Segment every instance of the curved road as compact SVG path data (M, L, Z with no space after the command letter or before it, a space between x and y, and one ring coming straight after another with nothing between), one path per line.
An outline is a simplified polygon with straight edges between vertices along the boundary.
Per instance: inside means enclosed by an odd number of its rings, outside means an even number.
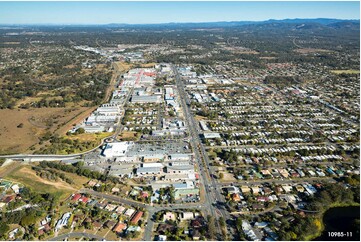
M118 133L114 131L114 134L109 136L102 139L99 145L92 149L84 152L74 154L64 155L55 155L51 154L47 155L22 154L10 155L1 155L0 158L15 159L21 159L25 161L43 161L41 160L53 161L61 159L72 159L81 158L81 156L94 151L103 145L105 140L109 138L114 137L119 133L119 130L121 126L121 122L119 120L119 126L117 127ZM106 94L102 102L106 102L110 97L112 93L112 87L115 86L121 77L122 71L121 71L116 68L114 69L116 69L114 75L113 74L110 84L109 82L109 87L106 91ZM117 65L114 66L118 67Z

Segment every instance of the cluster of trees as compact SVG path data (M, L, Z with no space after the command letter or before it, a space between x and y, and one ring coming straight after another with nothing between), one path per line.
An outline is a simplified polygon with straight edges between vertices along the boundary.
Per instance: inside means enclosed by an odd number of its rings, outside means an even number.
M309 203L307 207L308 210L319 211L312 215L309 214L305 217L295 215L295 219L293 222L289 222L281 217L282 224L279 231L280 240L304 240L308 237L317 234L321 228L321 222L323 213L328 209L334 204L340 204L344 205L358 203L360 199L359 194L359 185L351 189L346 189L342 184L336 183L328 183L323 186L322 190L316 193L315 196L311 198Z
M85 129L83 128L79 128L73 133L72 134L69 130L66 134L68 136L69 136L81 134L85 133Z
M175 190L173 186L169 186L165 188L160 188L159 191L159 199L158 203L160 204L165 203L166 205L169 201L169 203L174 203L175 201L174 192ZM169 197L168 200L163 201L162 197L165 195L167 195Z
M0 239L6 240L10 229L9 224L19 224L25 228L25 233L17 234L18 239L31 240L37 238L37 228L35 224L38 219L45 216L53 210L57 206L58 202L58 198L51 194L47 193L42 194L32 191L29 187L24 187L21 191L21 197L25 204L36 204L39 206L16 211L3 213L0 214ZM12 201L9 205L16 202L17 201Z
M353 175L346 177L345 178L345 182L350 185L353 186L359 186L360 184L360 176L356 174L353 174Z
M131 117L134 113L135 112L131 109L126 109L125 112L124 116L122 120L122 124L124 125L128 122L132 120L132 117Z
M341 155L343 154L343 150L339 149L335 150L330 150L326 148L322 148L322 149L311 150L303 149L298 150L297 153L298 153L302 156L315 155L329 155L336 154ZM294 155L294 153L290 155Z
M111 192L111 191L114 186L114 184L110 183L105 183L107 184L102 184L99 186L94 186L93 189L98 192Z
M155 82L155 86L159 87L163 87L165 85L170 85L175 83L174 79L169 79L166 75L164 76L160 76L156 77Z
M216 148L218 149L212 149L214 150L210 151L210 158L214 159L217 157L218 157L229 163L233 164L237 164L239 161L239 157L238 159L239 154L235 150L231 149L228 151L224 149Z
M219 117L219 115L217 111L210 111L204 107L203 107L195 113L198 115L203 116L208 118L209 119L215 119Z
M347 189L341 184L337 183L333 184L325 184L322 190L315 195L310 202L307 209L319 211L324 211L328 209L332 204L346 204L359 203L360 199L359 182L358 184L356 179L355 186L351 188Z
M184 233L184 226L180 227L177 221L171 221L167 220L165 224L173 225L173 226L164 231L164 235L166 235L169 240L175 241L179 241L183 240L187 241L191 240L190 236ZM215 222L216 222L214 218L212 217L213 218L209 218L210 224L206 225L205 224L199 228L197 228L201 236L200 237L201 240L205 240L206 237L211 238L212 235L214 239L215 237L216 231ZM167 212L169 212L169 210L163 210L154 214L154 221L157 222L163 222L163 215ZM198 212L194 209L188 209L187 211Z
M298 83L301 81L300 77L290 76L266 76L264 80L264 83L267 84L273 84L279 87L279 88L293 85Z
M94 148L98 145L97 141L81 141L78 139L72 139L64 137L60 137L56 135L48 135L48 133L46 133L40 140L40 144L44 141L49 140L51 144L46 146L35 152L35 153L42 154L68 154L85 151Z
M291 223L286 220L281 218L281 225L280 229L278 233L280 238L280 240L284 241L297 240L304 240L309 236L315 234L319 231L321 224L320 219L316 216L308 216L304 217L296 216L295 220Z
M36 171L36 174L42 178L49 180L56 181L60 179L64 181L69 184L74 184L74 181L66 176L64 173L54 170L45 168L45 169L41 167L37 166L33 166L32 169Z
M0 158L0 168L2 166L5 161L5 158Z
M3 91L3 89L1 93L0 91L0 109L10 109L14 108L16 104L16 100L13 98L12 97L10 93L9 95L9 91Z
M103 100L105 96L105 90L110 81L111 77L111 72L106 72L108 73L100 73L95 76L96 75L92 75L91 74L90 79L93 83L93 85L89 87L90 86L83 86L85 85L79 86L79 87L76 92L76 96L78 96L87 101L91 101L93 106L98 105L99 105L105 100ZM89 76L87 81L88 83L89 81Z
M78 175L87 177L91 179L96 179L105 182L105 181L110 183L113 185L106 185L105 189L108 189L114 187L114 184L119 183L119 179L116 177L112 176L108 176L105 174L95 171L90 170L84 167L84 163L82 162L78 162L74 164L70 165L67 165L60 162L58 162L41 161L38 166L44 169L49 168L77 174Z
M237 230L239 233L240 238L242 238L239 240L245 240L244 231L243 233L242 224L242 219L241 217L237 217L235 221L235 225L237 229Z
M81 162L76 163L73 165L68 165L60 163L54 162L44 161L39 162L39 167L43 169L49 168L77 174L78 175L87 177L93 179L102 180L100 181L104 181L108 180L106 175L96 171L92 171L83 167L83 163Z
M129 232L125 233L124 231L124 237L128 240L132 239L137 238L140 236L141 232L139 231L131 231L133 232Z
M28 103L22 104L18 107L25 109L27 109L31 107L37 108L41 108L45 107L46 108L50 107L54 108L59 107L65 107L65 102L64 100L56 99L46 99L44 98L39 101L34 102L30 104Z
M3 62L9 62L20 59L23 65L15 67L10 66L0 71L2 78L0 97L0 109L14 108L18 100L28 97L36 97L39 92L47 92L51 91L52 95L61 97L61 99L52 99L50 94L39 101L29 103L25 103L19 106L25 109L32 107L36 108L49 107L64 107L67 102L78 102L84 100L91 102L93 106L100 104L105 96L105 90L111 78L111 71L104 72L93 69L91 74L81 73L81 65L84 55L88 55L89 58L96 58L96 56L89 56L89 53L75 53L73 49L61 48L55 50L39 47L43 52L25 49L25 53L29 52L28 55L22 55L15 51L12 55L5 57ZM27 65L28 62L33 63L34 59L39 61L37 73L31 68L31 64ZM43 76L46 76L47 81L43 81ZM46 58L47 63L43 62Z
M207 233L208 231L207 237L211 240L215 240L216 232L217 234L216 227L216 222L215 218L210 215L208 215L207 218Z
M176 116L175 112L173 110L169 110L168 112L169 116L174 117Z

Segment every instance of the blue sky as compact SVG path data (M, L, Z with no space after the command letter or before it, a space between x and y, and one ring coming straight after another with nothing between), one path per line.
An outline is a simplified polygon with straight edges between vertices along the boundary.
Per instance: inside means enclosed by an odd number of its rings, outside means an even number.
M65 24L92 24L125 23L135 24L140 23L195 22L224 21L261 20L274 19L297 18L328 18L351 19L359 19L360 13L360 5L359 1L346 2L345 1L315 2L306 1L298 2L266 2L181 2L84 2L0 2L0 24L34 24L38 23Z

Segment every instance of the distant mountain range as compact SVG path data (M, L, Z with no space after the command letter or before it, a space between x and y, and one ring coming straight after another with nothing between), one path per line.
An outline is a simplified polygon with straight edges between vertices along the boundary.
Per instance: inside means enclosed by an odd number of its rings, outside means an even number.
M53 27L57 26L68 27L94 27L117 28L160 28L219 28L238 27L248 25L275 25L279 24L292 25L300 25L305 24L305 28L310 26L317 25L327 26L331 28L359 28L360 20L356 20L352 19L351 20L339 19L326 18L304 19L297 18L295 19L287 19L279 20L271 19L263 21L236 21L202 22L176 23L170 22L172 23L146 24L131 24L121 23L99 24L30 24L26 25L22 24L15 24L11 25L7 24L0 24L0 27L24 27L45 26L49 26Z
M170 22L172 23L148 24L128 24L120 23L122 24L114 23L110 23L102 26L111 27L125 27L148 26L155 26L159 27L162 26L167 27L165 26L172 27L203 27L207 28L214 27L231 27L247 25L258 24L282 23L285 24L301 24L310 23L326 25L336 24L341 23L356 24L360 24L360 20L355 20L333 19L326 18L306 19L301 19L298 18L294 19L287 19L279 20L271 19L263 21L230 21L208 22L198 22L180 23L176 23Z

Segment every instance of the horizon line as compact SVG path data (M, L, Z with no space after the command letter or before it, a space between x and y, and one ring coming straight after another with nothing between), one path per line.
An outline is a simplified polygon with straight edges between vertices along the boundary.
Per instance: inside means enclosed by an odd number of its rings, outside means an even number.
M43 25L41 26L54 25L52 26L61 25L71 26L74 25L90 25L94 26L105 25L113 25L111 24L118 25L157 25L178 24L192 24L213 23L223 23L244 22L254 22L252 23L271 21L297 20L317 20L322 19L329 20L350 21L360 21L360 17L359 19L350 19L334 18L330 18L321 17L317 18L293 18L275 19L275 18L260 20L232 20L228 21L222 20L217 21L213 21L185 22L169 22L147 23L118 23L114 22L104 23L0 23L1 26L9 25L12 26L36 26Z

